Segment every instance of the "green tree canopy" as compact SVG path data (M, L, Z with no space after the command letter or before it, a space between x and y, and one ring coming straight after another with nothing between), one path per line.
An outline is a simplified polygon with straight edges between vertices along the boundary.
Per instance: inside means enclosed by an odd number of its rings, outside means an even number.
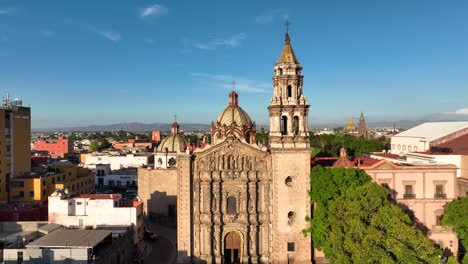
M310 226L304 233L311 233L315 248L324 251L326 257L334 263L437 263L439 253L430 240L420 231L414 228L410 217L406 214L395 204L389 200L389 191L385 188L371 182L371 178L363 171L359 169L332 168L326 169L316 165L311 172L311 201L314 206L313 217L310 221Z
M414 228L410 219L399 207L388 200L388 190L372 182L368 182L356 188L351 188L329 206L329 218L331 225L331 231L330 236L332 251L331 259L333 263L438 263L440 253L429 239L420 231Z
M456 232L460 241L460 258L464 258L462 263L468 263L468 254L465 252L468 247L468 197L464 197L453 201L448 203L443 207L445 212L442 220L442 224L453 228Z

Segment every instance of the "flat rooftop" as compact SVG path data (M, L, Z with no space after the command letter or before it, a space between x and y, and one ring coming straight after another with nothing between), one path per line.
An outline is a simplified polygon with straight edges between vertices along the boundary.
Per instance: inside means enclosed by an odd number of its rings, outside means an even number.
M60 229L54 231L47 235L26 245L27 248L43 248L47 247L52 248L68 248L72 247L77 248L93 248L100 243L109 236L112 236L112 231L106 230L90 230L68 229Z
M459 121L461 122L430 122L422 124L395 135L392 137L409 137L424 138L425 140L430 142L437 139L457 131L468 127L468 122Z

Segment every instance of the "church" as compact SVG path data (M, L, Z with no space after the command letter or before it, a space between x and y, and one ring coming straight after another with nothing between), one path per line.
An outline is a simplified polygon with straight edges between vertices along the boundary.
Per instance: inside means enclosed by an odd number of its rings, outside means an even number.
M173 123L170 136L164 139L155 151L155 168L140 168L138 172L139 196L146 204L145 209L147 215L174 215L177 222L177 239L178 263L311 263L312 248L310 236L304 236L302 230L307 227L306 217L311 215L310 199L308 193L310 186L310 151L308 125L308 116L309 106L303 92L302 66L298 61L294 53L289 35L286 34L282 52L273 69L273 94L268 109L270 127L268 147L257 145L255 141L256 125L240 106L241 98L235 91L229 93L227 106L212 123L210 144L190 151L188 144L179 132L179 124Z

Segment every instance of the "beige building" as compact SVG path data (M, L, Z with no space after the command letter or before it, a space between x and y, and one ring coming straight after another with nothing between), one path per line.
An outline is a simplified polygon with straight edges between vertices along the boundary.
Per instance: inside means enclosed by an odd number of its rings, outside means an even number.
M3 104L0 108L0 201L8 201L10 189L10 179L17 177L21 177L29 174L31 170L31 148L30 144L31 138L31 118L30 108L22 106L22 102L17 99L11 101L8 96L3 100Z
M268 108L270 119L270 141L269 148L257 146L254 139L256 127L248 115L239 105L237 92L229 93L229 104L218 116L211 129L211 144L189 153L183 138L178 136L178 125L174 125L169 139L162 142L155 154L155 168L139 168L138 173L139 196L148 205L144 208L148 214L165 215L176 209L177 217L177 229L178 263L311 263L311 238L303 235L301 230L307 226L305 218L310 215L309 181L310 167L310 152L307 121L309 105L302 91L303 80L302 69L291 47L289 35L286 33L286 39L281 56L274 67L273 86L273 96Z

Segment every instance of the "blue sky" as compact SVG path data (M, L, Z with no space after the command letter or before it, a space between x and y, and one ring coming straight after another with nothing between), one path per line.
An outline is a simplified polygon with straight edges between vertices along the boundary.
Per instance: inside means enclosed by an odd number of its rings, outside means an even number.
M176 113L181 123L209 123L225 108L231 80L236 80L240 104L258 124L267 124L268 118L267 107L272 95L272 66L279 57L284 41L284 18L291 20L290 33L294 50L304 69L304 92L310 104L310 123L346 123L349 117L358 117L362 110L369 121L408 119L452 115L468 120L468 1L406 1L213 1L38 1L0 0L0 91L22 99L25 104L32 107L33 128L56 127L124 122L170 122Z

